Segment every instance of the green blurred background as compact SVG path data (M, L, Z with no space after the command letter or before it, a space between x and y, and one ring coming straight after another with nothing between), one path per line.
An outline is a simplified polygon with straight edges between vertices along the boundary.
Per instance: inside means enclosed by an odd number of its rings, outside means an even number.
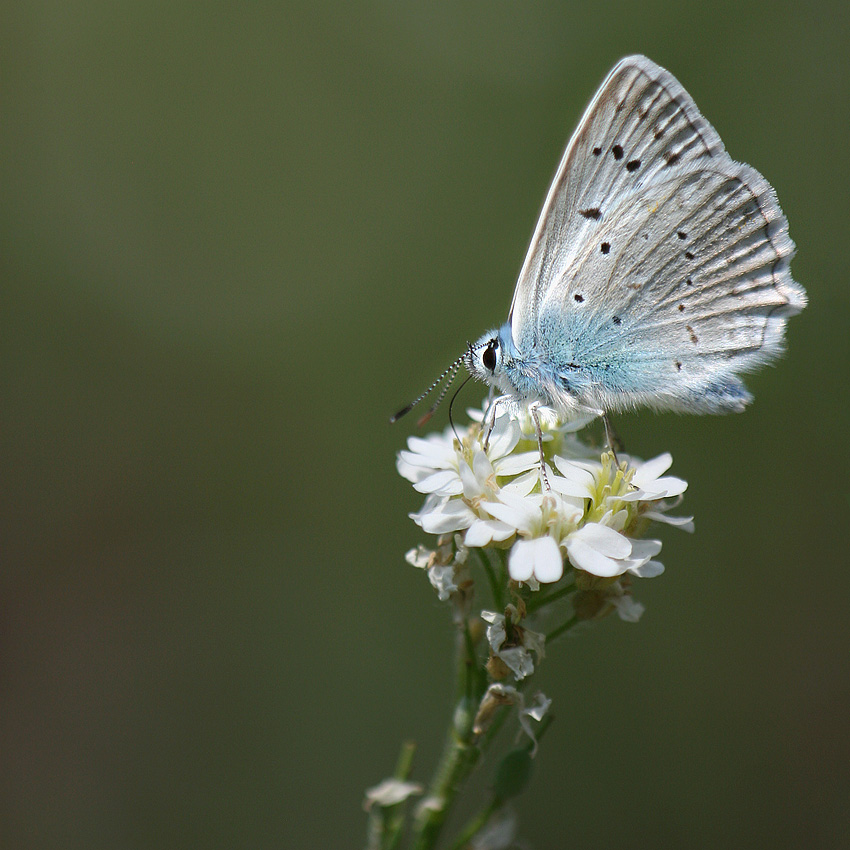
M362 791L389 773L402 738L418 739L417 776L432 769L449 711L450 613L401 555L424 537L405 515L421 502L393 468L414 422L388 425L388 414L423 388L470 340L504 318L534 222L562 148L597 84L620 55L642 51L679 77L736 158L756 165L776 187L799 252L792 269L810 293L811 306L790 324L788 357L749 380L757 401L743 416L689 418L642 413L617 420L630 450L647 457L668 449L690 486L684 507L698 517L695 536L663 529L665 576L636 588L648 611L637 627L611 619L552 649L539 675L556 711L530 791L520 803L523 833L535 847L850 847L850 558L847 545L848 285L848 12L846 3L502 2L224 3L5 3L0 16L2 347L2 569L0 573L0 846L7 848L356 848L363 844Z

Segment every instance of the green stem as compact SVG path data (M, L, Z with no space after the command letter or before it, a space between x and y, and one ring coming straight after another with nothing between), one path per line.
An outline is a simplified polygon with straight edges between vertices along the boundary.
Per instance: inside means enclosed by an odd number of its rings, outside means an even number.
M431 850L434 846L461 784L475 765L480 755L480 749L472 742L471 731L475 708L464 699L456 706L454 718L441 759L423 804L418 808L414 821L412 850Z
M530 614L538 611L553 602L575 591L576 587L574 580L555 591L544 596L535 595L526 601L526 611Z
M390 808L386 812L386 831L383 847L387 850L393 850L398 846L401 839L406 820L407 800ZM414 742L408 741L403 744L399 756L394 774L395 778L404 781L409 778L412 767L416 746Z
M456 646L457 661L456 668L456 698L460 704L463 700L475 700L477 693L485 687L481 682L482 673L479 669L476 656L475 645L469 626L469 621L464 619L460 628Z
M367 850L394 850L398 845L404 827L407 802L403 801L394 805L385 807L375 804L370 811L367 833ZM412 768L413 758L416 746L414 742L403 742L394 773L395 778L403 781L408 779Z
M575 626L579 621L577 616L574 615L560 626L556 628L548 634L547 634L545 639L547 646L554 640Z
M411 741L407 741L402 744L394 773L395 778L403 781L408 779L412 768L413 759L416 748L415 742Z
M479 554L479 559L482 564L489 583L494 605L499 610L504 610L503 584L498 578L491 562L485 550L478 550Z
M508 588L510 580L508 565L508 550L499 548L495 550L498 558L500 568L499 577L501 592L501 598L503 605L506 604L506 588Z
M425 805L420 805L414 817L412 850L431 850L435 845L446 818L462 783L469 775L482 754L472 727L486 683L475 656L475 649L468 626L468 621L464 620L456 641L457 685L458 699L442 754L426 795Z
M471 818L461 832L460 836L452 846L452 850L461 850L476 835L485 827L493 815L507 802L507 798L496 793L493 793L489 802L483 806L481 810ZM536 743L538 746L554 718L548 713L541 721L535 731ZM535 746L535 742L528 740L525 745L526 751L530 753ZM523 789L517 789L517 793L521 793ZM504 712L502 716L507 716L508 712Z
M502 805L502 801L498 800L494 797L491 801L482 808L481 811L470 820L460 834L458 838L452 846L450 850L462 850L468 843L487 823L493 814Z
M474 720L487 684L487 678L477 659L468 619L464 617L458 631L456 642L456 705L441 757L423 801L414 816L411 850L433 850L461 786L475 768L482 753L494 739L511 712L503 707L485 734L478 736L473 731ZM507 575L505 554L500 552L501 570L497 569L491 560L482 553L481 562L489 582L495 606L504 608L504 579ZM482 828L502 801L494 799L466 827L454 847L459 848ZM531 610L536 610L574 591L574 585L570 584L549 595ZM579 620L574 616L547 636L548 643L574 626ZM517 683L517 689L523 690L528 681Z

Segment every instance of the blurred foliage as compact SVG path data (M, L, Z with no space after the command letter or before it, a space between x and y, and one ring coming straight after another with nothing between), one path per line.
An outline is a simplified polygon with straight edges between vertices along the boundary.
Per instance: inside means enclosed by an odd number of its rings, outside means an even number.
M790 326L788 358L749 380L757 401L744 416L688 418L637 413L616 423L630 450L646 457L670 449L698 524L695 536L664 534L666 576L636 588L648 611L638 627L609 620L551 652L541 673L557 717L538 758L531 789L519 802L523 833L538 847L844 847L850 843L850 710L848 577L841 516L847 508L848 290L840 246L847 244L848 8L844 2L596 3L451 3L115 4L74 1L6 4L0 13L3 66L0 255L4 326L0 336L3 534L0 845L11 848L358 847L365 833L361 791L389 774L402 738L419 740L414 779L431 771L449 708L451 627L423 577L401 558L421 536L406 515L419 501L394 470L394 455L414 426L386 420L487 327L503 319L535 219L564 143L599 81L618 57L639 50L670 69L690 91L735 158L753 163L776 187L800 252L793 266L812 303Z

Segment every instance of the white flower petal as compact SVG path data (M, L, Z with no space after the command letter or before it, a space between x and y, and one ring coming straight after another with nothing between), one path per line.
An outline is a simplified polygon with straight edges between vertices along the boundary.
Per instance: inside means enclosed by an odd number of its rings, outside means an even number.
M672 476L667 476L658 479L640 488L645 494L644 498L653 499L664 498L678 496L685 492L688 486L687 482L682 479Z
M509 538L515 533L515 529L511 526L498 520L486 520L476 519L467 529L464 542L467 547L484 547L495 541L501 542Z
M454 565L438 565L430 568L427 573L429 581L437 592L439 601L445 601L449 599L451 594L457 591L458 587L455 580L456 576L456 569Z
M637 486L642 487L644 482L650 482L656 479L669 469L672 464L672 456L668 451L637 466L634 480Z
M503 661L513 674L517 681L521 680L534 673L534 665L533 660L528 650L523 647L519 646L517 647L511 647L496 653L497 657Z
M454 439L452 430L448 427L442 434L438 433L432 434L426 437L410 436L408 439L408 447L410 451L423 456L436 458L445 457L453 455L453 443Z
M650 578L655 577L663 573L665 568L663 564L654 560L649 560L649 561L636 568L631 568L629 572L641 578Z
M424 470L420 467L412 465L404 461L401 457L401 451L396 460L396 469L401 476L410 482L414 483L429 472Z
M422 526L422 518L440 508L448 499L448 497L441 497L433 494L429 494L426 499L420 511L411 513L408 515L418 525Z
M366 791L366 798L364 802L364 808L368 811L375 804L384 807L395 805L405 800L412 795L422 793L423 789L420 784L400 780L396 778L388 778Z
M572 539L568 538L566 544L567 553L570 561L576 568L601 577L613 577L621 574L626 571L627 567L622 561L613 559L599 553L596 549L579 539Z
M585 497L589 497L595 488L595 476L601 468L600 464L591 465L593 469L588 469L588 464L576 461L572 461L556 455L554 458L554 464L561 473L564 478L583 488Z
M521 540L517 540L511 550L509 561L509 572L512 579L516 581L525 581L531 578L534 573L534 560L533 549L529 548L529 541Z
M491 648L494 652L498 651L504 642L506 638L505 616L497 612L481 610L481 619L489 624L486 631L488 642Z
M510 454L519 442L521 434L520 429L516 422L506 415L498 417L490 435L489 444L489 455L494 458L500 458Z
M652 557L660 552L662 548L662 541L651 539L637 539L632 541L631 546L631 557L640 559Z
M552 700L546 697L542 692L538 692L534 697L532 704L526 708L521 709L523 713L537 721L541 721L551 706Z
M536 756L537 746L537 742L529 718L539 722L551 706L552 700L547 698L540 692L535 695L533 703L529 707L525 707L521 701L519 713L519 722L524 732L531 738L534 743L531 753L532 757ZM522 693L518 696L522 697Z
M514 476L533 468L537 466L539 462L539 454L535 451L531 451L513 455L497 460L494 465L497 475L501 477Z
M602 467L598 460L587 460L571 459L566 461L569 466L584 470L591 474L593 481L600 472ZM564 472L565 476L568 472Z
M456 548L455 558L454 559L456 564L460 565L464 564L467 560L469 552L467 547L464 545L462 536L459 534L454 534L454 540Z
M592 547L601 554L612 558L621 559L627 557L632 553L633 545L625 536L610 528L595 522L586 524L572 535L571 539L578 540L587 545Z
M659 477L672 465L672 456L668 452L637 466L632 481L633 485L643 492L643 498L652 500L665 497L681 495L687 488L687 482L679 478L672 476Z
M495 471L490 459L483 451L476 451L473 457L472 468L475 476L482 484L495 475Z
M525 629L523 633L523 645L529 650L534 652L539 660L545 657L545 635L541 633L533 631L529 629Z
M564 573L563 556L557 544L552 537L539 538L535 560L534 577L541 583L553 583L560 580Z
M693 517L674 517L658 511L647 511L642 515L648 519L678 527L687 532L693 532L694 528Z
M539 480L539 471L536 467L536 462L535 467L504 485L499 493L504 496L505 494L517 496L521 498L529 495Z
M615 512L611 511L606 512L600 523L605 526L618 532L622 532L630 518L629 512L624 509Z
M517 581L525 581L533 575L540 583L550 583L558 581L563 574L563 557L556 541L549 535L529 540L517 540L511 550L508 567L511 578Z
M414 483L414 489L418 492L425 494L434 493L445 496L458 495L462 492L462 487L461 480L457 473L453 470L442 470L433 473L422 478Z
M482 481L478 479L474 472L466 462L462 462L459 467L459 473L462 484L462 491L465 498L471 500L478 498L484 493L484 486Z
M643 571L652 557L660 552L662 547L661 542L656 540L634 540L632 550L632 556L624 560L623 562L627 571L639 576L646 575ZM648 573L645 577L649 577ZM651 573L652 568L649 568Z
M427 567L433 554L431 550L426 549L423 545L419 544L416 548L410 549L405 555L405 560L414 567L423 568Z
M540 528L542 524L542 516L539 497L532 496L520 497L501 490L499 502L482 502L480 507L492 516L510 525L518 530L522 530L529 534Z
M626 493L619 494L615 498L620 501L630 503L648 499L646 492L634 487Z
M623 596L611 600L617 610L618 615L624 622L638 622L644 612L645 607L630 596Z
M447 500L426 512L424 507L422 513L410 515L425 532L432 534L443 534L448 532L464 530L469 527L476 517L466 504L459 499L452 498Z
M408 450L400 451L397 457L397 469L401 475L411 481L415 482L437 470L455 469L457 465L457 454L454 449L454 436L448 428L444 434L432 434L428 438L412 437L408 438Z
M591 498L591 494L586 486L572 479L561 476L551 475L548 478L552 490L562 495L583 499Z

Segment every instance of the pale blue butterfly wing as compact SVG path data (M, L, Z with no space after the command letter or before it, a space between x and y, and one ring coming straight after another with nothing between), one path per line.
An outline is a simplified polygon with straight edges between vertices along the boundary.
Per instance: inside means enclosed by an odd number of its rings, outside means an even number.
M717 134L673 76L643 56L633 56L619 62L597 92L567 148L550 189L517 284L510 315L510 340L502 340L502 387L520 384L522 396L534 385L541 400L566 409L577 406L608 412L638 405L694 412L741 410L750 397L737 375L768 361L781 352L786 318L805 307L805 292L790 276L789 261L795 250L773 189L758 172L729 158ZM479 366L474 370L490 381L494 377Z

